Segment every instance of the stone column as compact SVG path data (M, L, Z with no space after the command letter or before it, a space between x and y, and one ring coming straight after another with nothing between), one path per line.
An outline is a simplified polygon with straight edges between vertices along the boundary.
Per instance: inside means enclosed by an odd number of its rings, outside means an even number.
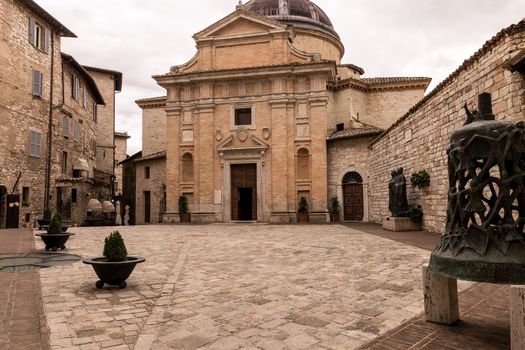
M311 199L310 220L313 222L324 223L329 222L329 214L327 210L327 199L328 195L327 180L327 151L326 144L327 122L327 108L328 98L324 92L315 97L309 99L310 105L311 152L312 176Z
M457 284L457 280L449 278L443 277L430 271L426 263L422 268L423 275L424 291L425 312L426 320L432 322L451 325L452 324L459 320L459 310Z
M288 223L290 219L288 211L288 185L287 180L288 176L293 176L289 171L287 161L288 152L287 141L289 137L288 133L287 118L287 99L283 97L274 99L270 101L271 109L271 127L272 131L271 146L271 187L271 211L270 222L275 223Z
M180 127L181 111L180 104L168 105L166 109L166 132L169 137L166 137L166 196L167 194L166 212L164 215L163 221L167 223L179 222L180 220L178 213L178 198L180 191L180 138Z
M511 286L510 315L511 339L511 350L525 350L525 286Z
M215 214L214 195L215 160L214 133L214 105L210 103L198 105L198 116L194 123L196 124L194 137L195 153L194 158L195 174L194 178L195 186L195 210L192 214L192 221L203 223L209 223L218 221Z

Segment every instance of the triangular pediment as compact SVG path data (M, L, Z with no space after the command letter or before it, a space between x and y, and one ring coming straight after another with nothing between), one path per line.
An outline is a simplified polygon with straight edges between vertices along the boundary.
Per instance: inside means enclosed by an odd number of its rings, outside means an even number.
M202 31L194 35L194 38L198 40L215 37L227 37L263 33L278 30L286 30L287 26L254 13L247 11L242 8L239 8L234 12L208 27Z
M217 151L221 152L244 151L248 150L263 151L267 150L270 146L265 142L253 135L250 135L243 130L237 132L237 135L231 135L223 141L217 146ZM244 132L246 136L242 136Z

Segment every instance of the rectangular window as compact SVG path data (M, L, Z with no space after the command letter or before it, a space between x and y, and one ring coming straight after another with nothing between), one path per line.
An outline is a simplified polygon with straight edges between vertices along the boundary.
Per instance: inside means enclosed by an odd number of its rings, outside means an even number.
M29 152L30 156L35 157L40 157L41 153L41 133L34 131L30 131L30 147Z
M77 77L73 74L71 76L72 98L76 100L78 100L79 88L79 81Z
M238 126L247 125L251 125L252 123L252 109L250 108L241 108L239 109L235 109L235 125Z
M63 136L67 138L71 137L70 136L69 125L69 119L68 117L64 117L63 120Z
M30 199L30 188L28 187L23 187L22 192L22 202L28 203Z
M88 98L87 94L87 90L86 86L84 86L83 91L83 108L86 109L87 109L87 102Z
M47 53L49 52L49 46L50 32L47 28L40 24L36 22L34 18L29 18L28 37L29 42L34 46L39 49Z
M32 70L32 95L35 96L41 97L42 95L43 75L42 73L36 70Z
M92 147L93 153L96 157L97 151L97 144L95 139L93 139L92 142Z
M67 152L63 152L62 159L62 174L66 174L67 172L67 166L68 154Z
M78 142L79 138L79 124L77 120L73 121L73 138L74 142Z
M97 104L94 102L93 101L92 108L93 121L97 122Z
M150 167L145 167L144 170L144 178L146 179L150 179Z
M73 203L77 203L77 190L76 188L72 188L71 191L71 202Z

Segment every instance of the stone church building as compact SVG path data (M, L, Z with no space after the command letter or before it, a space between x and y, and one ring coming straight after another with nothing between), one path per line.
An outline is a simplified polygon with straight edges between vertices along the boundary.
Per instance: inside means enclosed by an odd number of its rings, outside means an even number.
M166 91L166 96L136 101L143 111L143 147L141 156L136 160L136 223L179 222L178 198L183 195L188 198L193 222L217 222L254 221L276 223L295 222L299 198L304 196L308 201L310 222L327 222L329 218L327 208L329 198L338 197L342 207L342 219L368 221L368 178L369 144L422 97L431 79L423 77L398 77L364 78L362 68L341 62L345 49L328 16L317 5L307 0L253 0L237 6L235 11L194 35L198 53L187 62L173 67L166 73L153 77Z

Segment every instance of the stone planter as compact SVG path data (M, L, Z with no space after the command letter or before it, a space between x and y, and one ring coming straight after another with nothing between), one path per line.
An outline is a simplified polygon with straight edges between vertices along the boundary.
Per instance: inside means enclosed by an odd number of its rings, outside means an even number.
M106 284L119 287L120 289L124 289L127 285L126 281L129 277L137 264L145 261L144 257L128 256L126 261L116 262L109 262L106 257L87 258L83 260L83 263L88 264L92 266L99 279L96 283L96 288L101 289Z
M39 230L43 230L44 229L50 225L50 220L38 219L37 222L39 226Z
M180 213L180 222L183 223L191 223L191 213L187 213L187 212L185 213Z
M68 230L70 226L64 225L60 227L62 228L61 229L63 233L67 232L67 230ZM45 230L47 231L49 227L49 225L43 225L39 227L39 230Z
M43 241L45 245L45 250L51 250L55 251L59 249L65 250L65 244L70 236L76 235L73 233L53 234L41 233L37 233L36 236L39 236Z
M309 213L305 212L307 213L302 212L298 212L297 215L297 222L300 223L308 223L309 221Z
M339 222L339 214L337 213L332 214L331 212L330 217L331 222Z

